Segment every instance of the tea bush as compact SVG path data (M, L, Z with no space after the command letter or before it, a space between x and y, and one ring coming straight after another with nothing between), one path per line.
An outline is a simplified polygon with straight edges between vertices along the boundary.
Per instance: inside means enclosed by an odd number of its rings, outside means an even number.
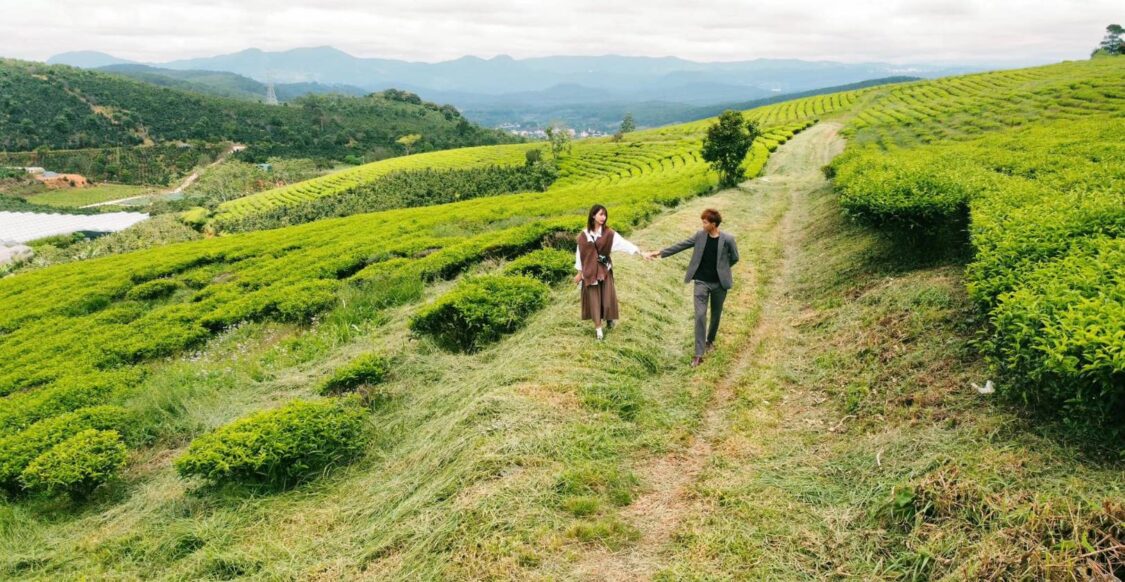
M230 482L284 486L292 484L330 466L353 457L365 444L365 412L358 400L349 398L311 401L294 401L276 409L259 412L219 428L194 440L185 454L176 459L175 467L182 476L198 476L215 483Z
M21 431L9 435L0 439L0 485L10 490L17 488L20 474L39 456L58 444L85 430L91 429L124 431L129 427L131 418L125 409L115 406L97 406L80 409L42 420Z
M434 302L424 307L411 319L410 326L413 331L431 335L447 349L472 352L498 340L502 336L523 326L528 316L545 305L549 288L541 282L522 276L488 275L462 280L454 289Z
M891 87L847 127L853 143L830 167L845 211L876 227L903 230L943 230L966 220L974 255L964 271L970 296L987 314L990 325L980 346L1000 377L1001 393L1073 423L1107 428L1112 432L1125 431L1125 258L1120 237L1125 230L1125 124L1125 60L1068 64L1020 71L958 77ZM1097 88L1097 102L1072 97L1085 86Z
M353 390L362 385L372 385L381 383L386 377L390 371L391 363L390 359L380 354L367 354L356 359L338 370L327 380L322 384L319 390L321 394L336 394Z
M126 293L125 298L132 300L144 300L157 299L171 294L181 287L177 281L168 279L156 279L136 286Z
M572 274L574 270L574 253L553 249L541 249L523 256L508 264L504 270L504 274L528 276L548 284L558 283Z
M87 429L60 443L35 459L21 474L20 480L25 488L50 494L65 492L77 497L84 497L99 485L114 477L125 463L127 455L126 448L117 432L112 430Z

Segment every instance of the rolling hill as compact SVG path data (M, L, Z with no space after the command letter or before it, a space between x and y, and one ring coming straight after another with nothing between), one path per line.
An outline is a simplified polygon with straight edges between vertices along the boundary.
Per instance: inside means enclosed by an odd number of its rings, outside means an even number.
M699 157L707 120L574 143L558 160L559 176L543 191L500 193L440 205L396 208L196 241L22 273L0 281L0 480L9 495L0 505L0 572L15 579L104 576L164 578L587 579L620 575L674 579L695 577L919 579L1049 579L1116 575L1125 566L1120 425L1123 336L1121 238L1125 59L1115 58L866 88L767 105L743 113L765 130L744 162L748 175L762 178L716 194L716 176ZM615 256L626 316L603 343L577 317L575 290L552 284L551 273L570 274L574 235L595 201L610 207L610 224L648 251L694 233L703 207L718 206L743 250L718 346L702 368L687 368L689 294L682 287L684 256L653 263ZM397 171L519 165L533 145L498 145L386 160L234 201L218 210L240 216L284 211L385 180ZM444 323L480 340L459 351L426 330ZM999 401L970 385L994 377Z
M0 151L26 151L41 147L64 149L135 145L193 140L209 142L234 141L250 145L255 156L319 157L332 159L389 157L403 151L394 140L411 132L423 135L413 150L424 151L468 145L510 142L514 139L500 132L483 129L462 118L455 108L428 103L403 92L372 94L364 97L310 96L280 107L201 95L71 67L7 60L0 62Z

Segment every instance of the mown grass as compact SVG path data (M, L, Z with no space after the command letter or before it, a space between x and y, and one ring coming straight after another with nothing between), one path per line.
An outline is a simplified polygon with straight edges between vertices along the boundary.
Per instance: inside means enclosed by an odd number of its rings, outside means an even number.
M735 403L725 413L729 429L714 446L717 451L694 490L701 508L679 531L659 579L727 579L733 574L751 579L1088 579L1125 572L1125 466L1116 457L1091 455L1056 426L1045 425L976 391L971 383L985 384L988 371L972 347L980 316L965 293L961 265L903 253L889 242L844 221L835 197L824 187L801 203L789 252L792 267L777 301L763 317L780 321L752 355L753 366L737 384Z
M622 548L636 541L636 530L617 515L641 487L631 467L637 454L655 454L679 445L697 426L707 389L686 366L690 355L690 298L680 279L684 260L644 263L635 257L621 257L617 264L624 319L603 344L594 343L592 327L578 321L578 293L567 284L554 288L548 309L534 315L523 330L476 355L456 355L409 334L405 323L418 304L380 310L377 318L361 290L309 328L273 323L244 324L224 333L200 352L154 364L131 406L145 417L150 446L135 455L121 484L99 490L89 504L69 506L42 500L6 501L0 508L4 547L0 567L5 576L46 579L73 575L172 578L217 578L243 576L291 579L354 577L413 579L546 576L562 571L586 548ZM175 475L169 464L193 437L251 412L309 394L338 368L369 351L394 355L396 364L379 390L384 392L370 419L371 444L361 459L318 480L276 493L240 488L204 489ZM679 239L695 229L704 199L633 237L647 248ZM438 297L455 282L428 284L426 298ZM490 260L469 273L498 271L504 265Z

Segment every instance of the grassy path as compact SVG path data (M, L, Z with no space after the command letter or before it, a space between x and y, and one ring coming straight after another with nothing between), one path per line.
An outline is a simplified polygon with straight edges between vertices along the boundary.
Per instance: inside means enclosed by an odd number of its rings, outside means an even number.
M576 579L636 580L648 578L671 563L669 546L687 521L708 510L695 491L700 479L714 460L717 449L729 449L729 418L734 400L744 398L767 342L774 341L790 324L788 289L794 254L794 216L801 212L808 191L827 186L820 168L842 149L837 124L822 123L797 136L773 156L761 177L736 190L724 191L699 203L723 209L728 230L738 238L745 258L738 268L736 288L728 298L727 328L736 327L741 332L727 348L732 355L720 376L705 380L712 385L700 426L682 449L643 462L637 469L641 481L651 489L636 499L622 514L640 531L640 540L625 551L595 551L574 569ZM676 219L688 222L699 215L694 207L673 214ZM732 326L731 318L740 316L743 320Z
M681 283L687 253L655 263L622 256L615 262L623 319L604 342L594 342L592 325L578 320L578 296L568 284L553 290L550 304L513 335L477 355L452 354L408 333L407 321L418 305L404 305L372 318L359 307L326 315L324 323L309 329L277 324L248 324L221 336L198 354L153 365L136 406L165 414L153 447L132 462L123 483L81 506L0 502L0 579L500 580L991 579L1097 578L1095 568L1125 557L1125 474L1120 463L1093 459L1045 429L976 394L968 385L987 377L969 342L976 326L957 265L910 262L906 253L845 222L820 169L842 146L833 124L821 123L796 136L771 158L764 177L661 214L628 237L648 251L694 233L702 208L719 207L742 252L716 349L701 368L691 369L691 289ZM373 442L361 459L289 491L201 490L176 476L170 461L192 436L261 408L311 394L320 380L356 356L373 350L396 355L398 366L371 421ZM426 288L429 300L454 283L446 281ZM486 273L501 265L490 261L474 269Z

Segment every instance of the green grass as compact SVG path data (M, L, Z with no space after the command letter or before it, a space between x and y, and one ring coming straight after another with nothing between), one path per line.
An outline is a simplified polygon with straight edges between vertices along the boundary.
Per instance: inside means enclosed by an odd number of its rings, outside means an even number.
M723 415L728 428L713 446L721 453L712 457L693 490L707 511L694 513L683 525L659 579L714 579L738 572L751 579L1044 579L1084 579L1087 553L1102 570L1122 569L1121 545L1125 469L1118 459L1088 456L1058 428L1025 417L970 387L989 378L988 370L971 346L978 318L964 288L960 265L905 258L894 244L843 220L836 198L824 187L799 203L789 248L791 270L781 283L782 296L764 316L781 321L749 356L751 361Z
M121 403L137 415L138 440L120 479L81 502L31 495L0 500L0 578L297 579L584 579L613 569L669 579L851 577L874 579L1083 577L1084 555L1103 567L1119 568L1124 473L1120 461L1094 457L1056 426L1037 424L971 390L988 375L970 343L978 323L957 265L907 256L873 234L846 223L818 171L835 149L796 142L794 154L775 157L770 182L705 198L714 179L695 157L701 123L632 134L620 144L596 141L576 147L556 185L542 193L366 215L172 246L30 273L0 281L0 303L16 307L0 316L0 342L16 356L7 362L10 394L0 420L11 424L59 387L107 388L92 397ZM680 282L687 256L649 263L623 256L615 263L624 318L602 344L578 317L578 295L569 284L552 287L546 306L500 342L472 354L452 353L407 328L417 308L455 288L454 276L502 273L512 256L575 227L594 194L611 207L611 221L644 249L655 249L695 232L701 209L718 205L742 252L717 349L702 368L691 370L690 291ZM238 485L210 488L178 476L171 463L196 437L261 410L313 395L334 373L371 352L385 355L392 368L372 399L364 450L357 460L295 486L270 492ZM746 114L785 121L843 106L836 95ZM320 305L330 285L337 295L320 314L302 312L308 289ZM809 120L773 126L778 144ZM230 324L197 330L193 314ZM803 139L824 139L833 128L821 126ZM405 233L420 239L391 247ZM308 320L285 321L294 308Z
M77 207L146 194L154 191L151 186L144 186L113 184L105 184L82 188L55 190L29 196L28 200L33 203L59 207Z

